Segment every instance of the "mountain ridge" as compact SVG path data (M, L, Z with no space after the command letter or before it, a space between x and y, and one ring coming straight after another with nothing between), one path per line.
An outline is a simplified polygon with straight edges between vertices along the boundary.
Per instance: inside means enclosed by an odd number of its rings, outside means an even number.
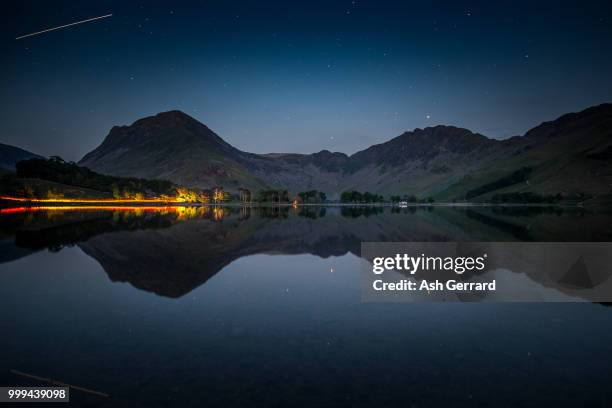
M272 188L286 188L293 192L315 189L324 191L333 199L342 191L352 189L391 194L411 194L461 200L467 190L494 180L526 166L536 168L530 177L538 182L532 189L567 194L609 194L608 178L611 172L608 164L594 159L606 156L612 133L612 104L607 103L564 115L554 120L543 122L520 136L499 140L455 126L439 125L405 132L385 142L373 145L350 155L325 149L311 154L289 153L249 153L234 147L205 125L181 111L173 110L137 120L130 126L114 126L100 146L83 157L79 164L110 175L168 179L180 184L197 187L222 185L232 191L242 187L253 189ZM566 175L573 180L575 174L603 177L599 182L588 182L580 192L580 182L574 179L575 185L566 185L542 165L548 162L554 167L561 163L574 169ZM503 191L525 190L517 185Z

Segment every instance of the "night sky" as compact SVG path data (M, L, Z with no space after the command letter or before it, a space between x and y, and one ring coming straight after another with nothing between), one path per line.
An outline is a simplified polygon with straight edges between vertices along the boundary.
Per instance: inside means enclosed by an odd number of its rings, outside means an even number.
M130 124L138 118L177 108L202 121L235 147L252 152L314 152L324 149L352 153L416 128L451 123L498 139L522 133L545 120L612 100L612 1L542 2L464 2L302 1L227 1L171 2L18 2L3 6L1 33L2 51L0 140L45 155L55 154L76 161L101 142L112 126ZM48 28L113 12L112 17L20 40L15 37Z

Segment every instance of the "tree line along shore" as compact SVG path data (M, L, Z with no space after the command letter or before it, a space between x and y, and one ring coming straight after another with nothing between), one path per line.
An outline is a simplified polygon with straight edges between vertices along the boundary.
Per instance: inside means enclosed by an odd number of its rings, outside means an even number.
M413 194L394 194L387 196L367 191L350 190L341 192L337 200L330 200L325 192L316 190L305 191L292 194L286 189L267 189L252 191L246 188L240 188L236 191L227 191L221 186L213 186L207 189L185 187L166 180L154 180L129 177L119 177L100 174L71 162L67 162L56 156L46 159L31 159L17 162L15 173L4 173L0 179L0 196L37 201L59 202L64 201L117 201L183 203L230 203L317 204L331 203L350 204L381 204L385 203L418 204L431 204L435 202L434 197L419 197ZM492 195L487 202L497 204L515 203L520 204L556 204L564 199L559 195L544 195L528 192L526 193L509 193ZM486 191L517 180L521 180L529 174L530 169L526 168L490 186L483 186L481 190ZM480 192L472 192L464 201L453 201L453 203L467 202Z

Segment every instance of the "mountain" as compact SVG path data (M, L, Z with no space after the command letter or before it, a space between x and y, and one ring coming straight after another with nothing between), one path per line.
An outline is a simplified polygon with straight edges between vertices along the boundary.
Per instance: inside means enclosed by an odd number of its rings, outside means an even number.
M389 194L398 193L425 196L433 196L450 185L458 181L465 175L507 154L500 142L472 132L466 129L449 126L437 126L407 132L387 142L372 146L351 156L348 165L347 188L380 192Z
M244 153L228 144L206 126L180 111L170 111L136 121L130 126L114 126L100 146L83 157L79 164L101 173L117 176L130 176L151 179L166 179L182 185L198 187L210 187L216 185L222 185L231 189L246 185L253 188L266 186L264 182L251 175L241 163Z
M467 197L473 201L488 199L495 194L525 193L552 194L590 198L612 194L612 104L603 104L541 124L523 135L504 140L497 140L454 126L438 126L414 130L351 155L324 150L313 154L280 153L258 154L244 152L232 146L200 122L179 111L172 111L141 119L129 126L114 127L100 146L85 156L79 163L96 171L113 175L167 179L186 186L205 187L223 184L229 191L244 187L255 190L269 187L286 188L293 193L314 189L324 191L332 199L337 198L340 192L352 189L383 194L414 194L421 197L430 196L445 200L462 200Z
M529 176L523 181L482 194L479 198L484 200L494 194L521 192L536 192L540 194L560 194L566 197L576 196L581 200L601 199L612 196L612 104L602 104L577 113L566 114L553 121L545 122L529 131L522 137L516 137L500 142L503 147L511 155L495 159L494 165L481 167L444 191L437 195L442 199L450 199L492 183L521 169L529 169Z
M0 169L8 171L15 171L15 166L17 162L24 160L35 158L43 158L40 156L20 148L13 146L5 144L0 143Z

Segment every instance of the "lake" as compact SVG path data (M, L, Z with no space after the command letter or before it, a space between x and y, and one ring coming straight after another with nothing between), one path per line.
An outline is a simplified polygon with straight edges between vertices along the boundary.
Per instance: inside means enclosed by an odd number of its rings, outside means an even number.
M40 384L10 370L16 370L101 392L109 397L73 390L70 400L84 406L122 407L181 406L399 406L403 407L452 406L610 406L612 402L612 308L600 303L362 303L359 274L361 241L515 241L612 242L612 214L594 213L584 209L532 207L420 207L398 208L313 206L296 208L173 207L169 208L110 208L3 210L0 216L0 321L2 325L0 371L0 384L31 386Z

